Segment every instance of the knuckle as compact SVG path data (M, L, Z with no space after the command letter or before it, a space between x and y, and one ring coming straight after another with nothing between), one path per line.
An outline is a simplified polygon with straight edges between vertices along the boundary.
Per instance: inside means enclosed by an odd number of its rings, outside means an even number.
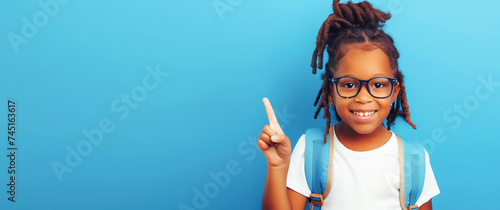
M265 150L269 148L269 147L268 143L267 143L261 139L259 139L257 143L258 147L262 150Z
M274 134L274 132L273 132L271 127L269 126L271 125L266 125L263 127L263 131L261 132L268 134L269 135L270 134Z
M263 132L259 135L259 139L263 139L261 140L265 139L268 139L270 137L268 135Z

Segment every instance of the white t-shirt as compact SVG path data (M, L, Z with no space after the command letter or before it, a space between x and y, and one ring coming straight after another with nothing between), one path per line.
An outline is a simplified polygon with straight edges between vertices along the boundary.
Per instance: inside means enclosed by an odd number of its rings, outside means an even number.
M398 145L396 136L394 132L387 143L376 149L362 152L350 150L339 142L336 135L334 133L334 151L332 183L332 188L329 195L324 201L322 209L360 210L373 209L396 210L401 210L399 195L399 176ZM287 187L309 198L311 193L306 180L304 166L305 142L305 135L302 135L299 140L294 149L291 156L291 160L287 177ZM424 186L421 195L416 204L420 206L428 201L433 197L440 193L430 163L428 154L425 150L426 168Z

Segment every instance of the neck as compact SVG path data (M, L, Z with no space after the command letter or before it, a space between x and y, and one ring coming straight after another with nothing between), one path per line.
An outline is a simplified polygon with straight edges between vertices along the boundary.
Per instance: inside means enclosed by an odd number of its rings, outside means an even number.
M392 135L390 131L385 128L382 124L376 128L372 132L365 134L361 134L357 132L351 127L347 124L342 121L335 126L335 132L338 139L343 145L349 149L356 151L367 151L375 149L380 147L386 143L390 139L391 135Z

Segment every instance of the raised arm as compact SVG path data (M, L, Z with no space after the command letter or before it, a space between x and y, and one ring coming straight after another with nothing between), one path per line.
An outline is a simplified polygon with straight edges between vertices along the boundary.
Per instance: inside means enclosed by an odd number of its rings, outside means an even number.
M291 144L289 138L285 135L277 121L274 111L268 99L263 97L264 104L269 121L269 125L264 126L257 143L259 148L265 156L267 160L267 168L266 179L263 196L262 209L267 210L273 209L286 210L291 209L291 205L287 190L286 183L287 174L290 161L291 150Z

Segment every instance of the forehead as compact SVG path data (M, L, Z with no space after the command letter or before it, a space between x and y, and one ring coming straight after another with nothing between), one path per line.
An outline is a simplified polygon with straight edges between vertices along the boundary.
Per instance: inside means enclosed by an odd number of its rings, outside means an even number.
M345 56L341 59L337 68L334 73L334 77L350 76L355 77L361 79L369 79L373 77L378 76L394 77L391 67L389 58L380 48L376 48L372 50L367 50L361 49L357 47L353 47L348 50Z

